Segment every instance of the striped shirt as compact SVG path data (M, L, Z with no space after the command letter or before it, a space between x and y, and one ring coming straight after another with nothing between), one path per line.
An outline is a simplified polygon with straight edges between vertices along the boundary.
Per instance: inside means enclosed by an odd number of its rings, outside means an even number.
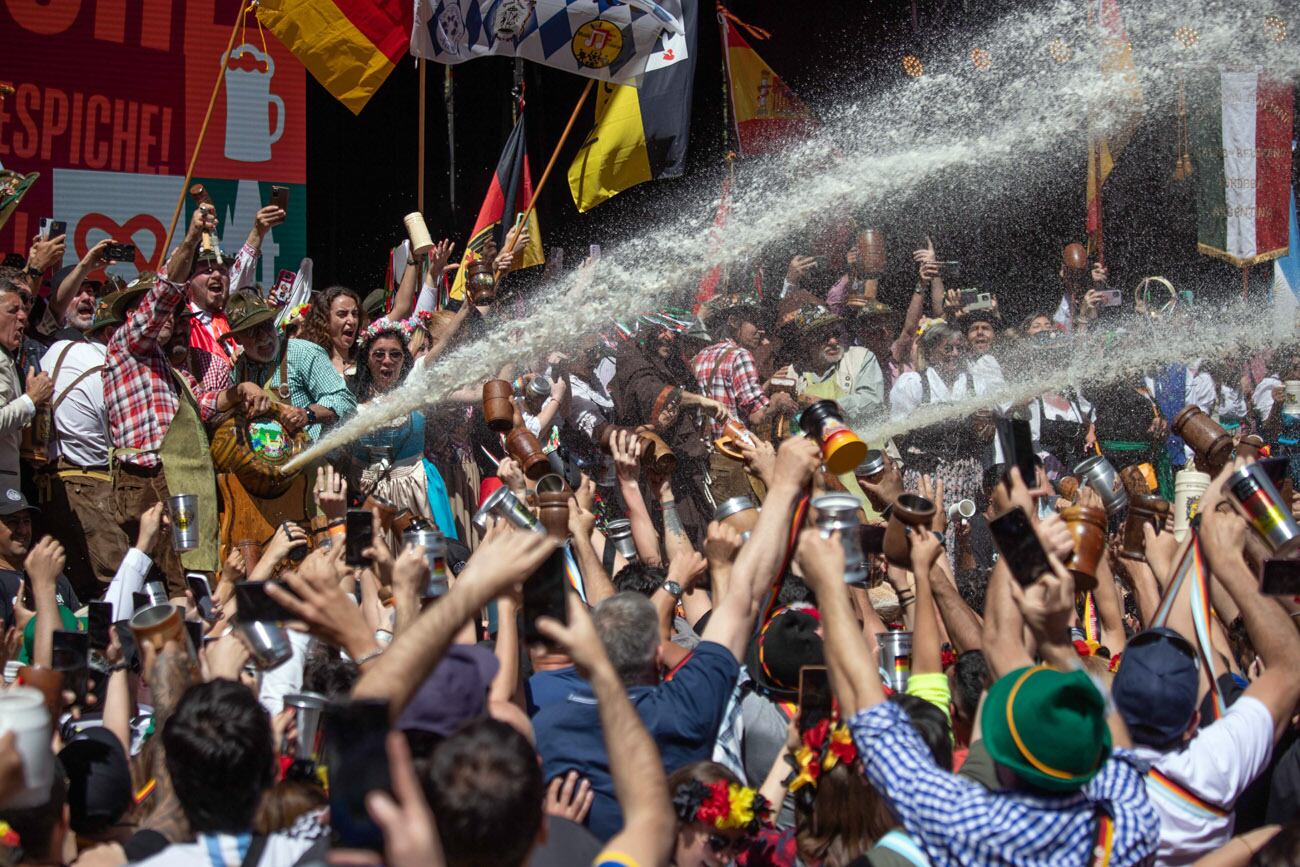
M702 350L692 359L692 368L701 392L723 404L731 415L748 426L750 415L767 407L769 400L762 388L752 353L729 338ZM709 415L714 438L722 434L722 425Z
M992 792L972 781L939 768L902 706L886 701L856 713L848 723L869 781L883 796L910 836L936 867L977 864L1026 866L1089 865L1097 837L1099 810L1114 819L1114 842L1109 863L1113 867L1147 864L1156 851L1160 830L1159 818L1148 797L1141 760L1128 750L1116 749L1097 775L1080 792L1070 795L1049 795L1018 791Z

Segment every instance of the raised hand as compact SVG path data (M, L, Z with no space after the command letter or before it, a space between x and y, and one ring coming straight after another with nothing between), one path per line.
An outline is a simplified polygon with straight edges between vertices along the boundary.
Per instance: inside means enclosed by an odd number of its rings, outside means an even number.
M314 493L315 502L329 521L344 519L346 514L348 489L346 478L332 466L327 464L318 471Z
M565 776L553 778L548 786L544 809L547 815L557 816L579 824L584 822L594 800L594 791L585 777L581 777L576 771L569 771Z
M800 285L803 277L817 266L817 257L796 254L790 261L785 277L785 281L795 286Z
M791 437L782 443L777 455L773 476L773 488L787 486L802 489L810 483L813 475L821 465L821 451L819 446L806 437Z

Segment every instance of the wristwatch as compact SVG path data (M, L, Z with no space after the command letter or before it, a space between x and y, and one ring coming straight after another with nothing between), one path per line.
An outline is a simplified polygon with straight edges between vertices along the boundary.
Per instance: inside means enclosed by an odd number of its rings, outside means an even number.
M41 278L44 272L41 270L33 267L29 264L24 264L23 273L35 278Z
M308 425L313 425L318 423L318 417L314 410L308 407L305 411Z
M662 586L663 589L676 599L680 600L683 594L683 589L678 582L671 580L666 580Z

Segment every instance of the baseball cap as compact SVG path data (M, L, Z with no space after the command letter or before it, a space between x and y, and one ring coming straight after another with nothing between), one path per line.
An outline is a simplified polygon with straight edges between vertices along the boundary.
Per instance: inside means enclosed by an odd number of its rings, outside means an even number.
M40 511L37 507L30 504L21 490L14 488L7 488L0 495L0 516L10 516L27 510Z
M125 751L115 735L100 725L84 729L60 751L59 756L69 782L68 797L71 827L78 835L96 834L117 822L131 806L133 797L130 771Z
M1190 642L1176 631L1163 627L1154 627L1138 634L1127 643L1111 688L1113 701L1125 722L1134 741L1151 747L1163 747L1180 738L1197 708L1199 659Z
M422 731L445 737L457 731L463 723L482 714L486 710L487 691L499 669L499 663L492 651L480 645L453 645L430 675L420 686L397 720L395 728L402 731Z

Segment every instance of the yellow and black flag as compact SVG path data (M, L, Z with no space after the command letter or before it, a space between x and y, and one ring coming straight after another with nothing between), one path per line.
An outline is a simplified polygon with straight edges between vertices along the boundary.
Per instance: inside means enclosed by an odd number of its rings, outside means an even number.
M525 113L521 111L518 119L502 151L451 289L450 298L458 301L464 298L467 265L480 258L487 240L494 240L498 248L502 246L506 234L519 214L527 210L533 191L526 146ZM545 258L538 217L535 209L528 217L529 242L511 270L516 270L544 264Z
M674 178L683 174L689 134L695 62L698 0L681 0L687 59L657 69L652 59L639 87L601 82L597 95L595 124L568 170L568 178L575 205L583 213L634 185L655 179ZM672 44L668 43L663 52L671 61Z

